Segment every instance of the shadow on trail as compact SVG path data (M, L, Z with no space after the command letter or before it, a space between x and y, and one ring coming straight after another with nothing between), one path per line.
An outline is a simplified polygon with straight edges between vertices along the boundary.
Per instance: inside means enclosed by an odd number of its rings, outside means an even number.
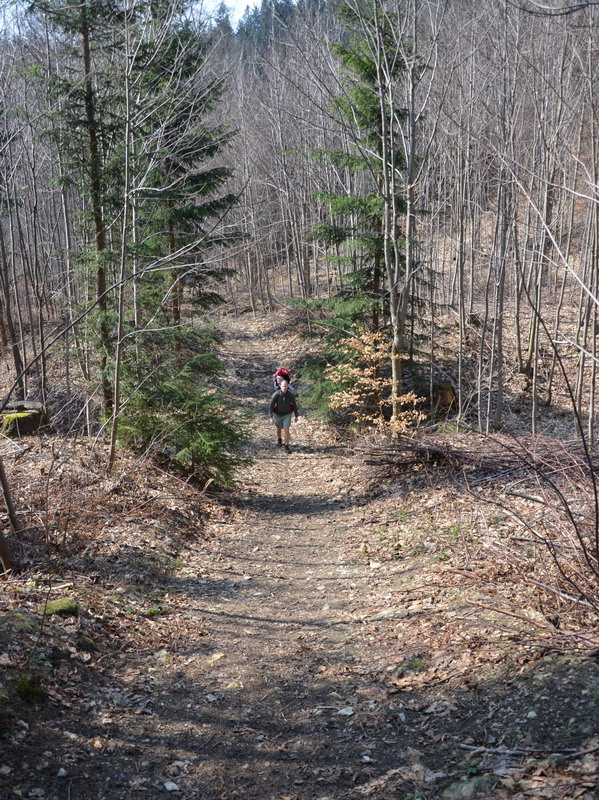
M258 513L271 515L279 520L283 517L287 518L294 515L312 516L329 515L336 511L340 511L349 505L365 503L367 498L357 495L353 495L346 500L332 501L330 495L324 495L320 494L295 496L290 494L279 494L273 493L269 495L255 494L235 497L231 498L231 504L236 507L254 511Z
M292 453L288 454L276 447L276 439L273 428L272 434L272 438L267 439L263 438L255 438L252 443L254 452L261 455L264 454L269 460L278 459L287 460L284 462L290 466L294 463L288 459L295 454L300 456L315 455L348 456L352 456L352 451L348 448L342 445L322 445L304 444L301 439L301 431L297 434L292 427L292 432L296 434L295 439L292 439L291 445Z
M420 690L398 689L395 679L412 675L406 659L391 672L382 664L357 664L344 648L326 649L308 635L294 638L291 647L298 670L289 672L289 650L271 641L267 650L244 670L243 686L237 679L238 664L228 663L230 651L213 667L203 647L194 662L152 667L149 674L131 671L128 678L98 676L96 699L86 715L74 714L67 704L59 721L51 708L40 706L38 723L18 745L22 770L12 777L27 797L42 783L45 800L62 800L69 795L82 800L130 800L140 791L149 799L163 796L165 781L174 781L184 797L200 797L206 800L279 800L283 797L306 800L324 797L347 800L370 796L378 800L418 796L429 799L440 797L443 787L478 772L490 776L486 798L506 797L501 781L507 767L526 766L526 755L468 752L458 747L466 738L476 745L507 749L528 748L540 757L553 749L582 748L597 727L587 712L599 698L599 665L591 661L567 664L541 659L526 674L507 673L488 681L480 676L454 686L434 677ZM39 762L39 731L57 730L52 762L29 771L25 765ZM552 725L538 726L529 713L541 704ZM573 688L585 699L572 707ZM56 764L65 765L66 776L58 777ZM68 738L58 735L58 728L70 731Z
M314 618L301 618L290 620L289 616L275 617L262 616L258 614L252 614L232 613L220 610L205 609L201 609L201 614L212 617L216 619L240 622L264 624L278 626L283 626L287 631L300 630L307 628L318 628L331 629L356 625L356 620L350 619L333 619L329 616L320 619Z

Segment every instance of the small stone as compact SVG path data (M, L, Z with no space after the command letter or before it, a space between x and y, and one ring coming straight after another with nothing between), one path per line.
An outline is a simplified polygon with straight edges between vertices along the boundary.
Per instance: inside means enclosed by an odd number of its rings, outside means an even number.
M530 710L532 711L528 712L527 717L529 719L535 719L537 718L537 714L534 710Z
M185 772L189 762L183 761L175 761L167 767L166 772L170 777L175 777L179 776Z
M458 781L453 783L444 790L441 796L445 800L471 800L471 798L488 797L491 790L498 780L494 776L484 775L478 776L466 781Z
M153 657L157 661L164 664L173 659L169 652L165 649L160 650L155 652Z
M115 705L120 706L125 706L129 704L125 696L121 692L115 691L110 693L110 699Z
M369 619L373 621L388 618L394 616L400 613L399 609L394 607L392 608L388 608L381 611L376 614Z
M165 781L164 786L165 790L170 792L172 791L176 792L180 791L180 787L175 783L172 781Z
M57 777L65 777L67 774L65 769L61 767L57 772Z

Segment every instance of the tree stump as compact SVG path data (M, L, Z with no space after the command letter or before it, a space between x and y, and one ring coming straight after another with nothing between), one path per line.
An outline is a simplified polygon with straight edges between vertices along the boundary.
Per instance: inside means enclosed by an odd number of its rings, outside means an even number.
M447 412L451 410L455 404L456 400L456 396L454 388L451 383L433 383L432 390L432 408L433 414L443 411Z

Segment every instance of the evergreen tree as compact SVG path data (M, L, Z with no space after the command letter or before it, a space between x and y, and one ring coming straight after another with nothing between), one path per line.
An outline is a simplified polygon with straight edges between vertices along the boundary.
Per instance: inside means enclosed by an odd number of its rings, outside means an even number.
M220 340L217 330L208 326L184 330L159 330L147 333L135 364L130 360L125 366L125 378L129 393L126 411L119 427L119 438L122 443L150 454L164 464L173 466L202 483L209 481L218 486L231 485L236 467L245 462L238 450L249 438L248 428L239 411L215 385L215 381L222 376L223 369L214 352ZM184 350L173 353L173 343L182 343Z
M328 242L345 247L345 258L360 247L362 255L361 270L356 269L345 277L345 286L352 280L354 291L370 297L372 310L371 327L376 331L382 314L389 327L390 341L392 427L401 428L402 377L401 363L405 354L410 303L414 309L420 301L411 293L417 266L414 255L413 196L414 152L404 149L414 141L413 115L409 108L403 109L398 102L403 80L409 87L418 73L417 56L410 55L412 44L404 39L398 11L392 12L383 0L351 0L335 6L336 13L344 27L344 35L332 48L339 61L342 72L340 94L334 105L336 119L349 144L341 152L329 154L329 158L349 172L363 177L361 194L346 190L345 195L326 198L333 222L319 229ZM400 219L405 213L405 234L400 228Z
M325 301L308 301L312 309L319 308L326 312L334 332L328 336L328 358L343 358L342 351L335 351L334 341L346 337L348 328L356 329L365 325L375 332L388 320L391 310L389 305L390 287L384 278L397 270L387 262L402 259L398 218L403 208L403 199L395 177L405 155L391 133L403 112L390 102L395 83L404 68L402 60L397 58L392 16L383 13L381 3L363 2L339 4L334 8L344 27L344 36L331 47L341 66L341 90L334 102L332 111L346 143L342 150L319 153L318 158L327 160L344 179L343 191L336 194L319 194L327 220L316 227L314 234L325 246L329 260L337 266L339 286L333 296ZM370 28L377 30L377 48L364 32ZM332 392L339 387L329 385Z
M223 79L203 80L202 67L215 34L186 22L164 38L148 65L140 63L142 95L147 98L139 112L146 122L136 127L144 151L136 158L145 180L136 192L139 208L139 223L145 231L143 255L148 260L168 254L171 267L170 306L172 323L180 324L184 288L188 290L196 307L203 308L220 301L218 294L209 288L210 280L224 277L223 269L204 258L206 253L228 242L219 232L218 221L237 199L234 194L220 192L233 170L215 163L215 159L230 140L233 132L224 125L210 125L209 117L222 93ZM168 108L166 118L160 111Z
M237 38L242 50L247 58L256 53L264 55L271 46L281 47L285 38L284 33L286 28L292 21L296 14L296 7L293 0L262 0L260 6L247 7L239 24L237 32Z
M118 103L114 104L115 74L110 68L111 57L122 45L121 30L123 17L121 5L117 0L83 1L72 6L56 0L34 0L30 10L44 16L50 29L63 40L59 47L68 60L69 71L52 77L49 88L59 107L50 130L64 159L79 172L78 188L88 198L93 233L99 339L101 384L104 411L110 410L112 402L109 358L112 350L108 312L107 273L111 256L107 233L108 227L106 216L110 193L107 177L107 165L115 132L119 130Z
M233 34L233 29L230 16L230 10L224 2L221 2L216 8L212 22L212 28L215 33L226 39L230 38Z
M81 202L92 210L88 217L81 216L81 244L94 232L94 256L104 283L98 278L104 411L109 413L114 390L114 414L105 418L113 422L110 464L113 458L121 410L127 408L121 439L146 446L162 439L174 462L211 479L228 482L235 462L235 446L244 439L243 426L215 386L219 376L216 360L205 352L205 343L215 344L214 336L187 325L198 312L220 301L217 284L225 275L218 252L229 241L221 232L220 221L236 198L223 189L231 171L217 163L233 132L211 120L222 91L222 78L215 78L205 63L217 35L206 20L195 17L189 0L147 0L122 11L121 4L86 0L81 6L64 8L53 2L38 7L62 36L55 50L72 71L59 70L51 88L60 110L49 128L68 163L73 189L81 189ZM114 317L109 317L108 299L118 295Z
M145 28L156 31L156 41L147 41L151 59L140 58L133 75L137 98L135 133L132 149L137 183L133 186L136 231L134 253L138 263L140 312L130 342L142 341L143 347L129 345L124 362L125 389L129 398L122 436L125 440L155 449L160 440L162 456L207 479L228 483L236 460L235 448L245 437L243 425L214 384L219 376L219 363L206 347L214 347L214 339L203 326L191 328L186 325L199 312L221 301L217 285L225 275L218 252L235 238L222 235L220 221L237 197L222 190L232 171L217 163L232 134L227 126L209 121L223 89L222 79L206 78L205 61L218 33L203 21L196 22L184 14L186 3L153 3ZM168 5L171 20L175 5L180 15L165 28L165 11Z

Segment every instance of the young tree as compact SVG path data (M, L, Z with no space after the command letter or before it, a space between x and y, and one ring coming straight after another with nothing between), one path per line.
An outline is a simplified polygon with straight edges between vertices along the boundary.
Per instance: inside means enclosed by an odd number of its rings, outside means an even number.
M344 24L344 35L333 51L341 62L340 96L336 104L337 116L351 143L346 159L368 171L370 188L361 205L370 210L370 236L372 243L372 290L378 295L382 286L381 270L387 280L384 288L391 331L391 387L392 425L400 419L402 391L402 359L406 356L407 324L410 306L415 302L416 278L422 268L417 255L416 219L418 204L418 187L427 150L417 131L428 99L427 85L421 86L424 76L429 83L434 75L437 21L430 22L427 52L421 55L419 40L424 3L397 4L394 8L379 0L352 0L337 6L337 13ZM358 208L358 202L347 197L347 202ZM331 232L339 236L338 227Z
M89 200L93 231L100 356L100 381L104 412L110 412L113 402L110 360L112 348L108 310L108 292L107 271L111 257L106 216L109 187L109 162L112 135L119 126L117 110L121 101L115 93L115 72L110 68L112 56L120 50L123 7L117 0L102 0L98 3L87 0L71 5L55 0L34 0L31 10L46 18L49 29L63 39L63 48L71 49L70 72L54 80L55 99L60 102L60 109L53 132L62 151L69 154L73 162L77 162L82 171L81 185Z
M125 105L124 170L121 258L111 462L114 457L120 407L120 373L124 344L124 296L130 239L140 243L135 247L136 266L142 264L142 274L134 277L144 303L144 293L153 304L163 285L164 301L149 309L151 326L173 325L175 352L181 349L182 304L186 287L191 293L191 301L196 309L205 309L221 300L214 287L223 274L219 261L206 258L208 251L227 242L217 223L236 199L233 194L218 194L231 173L228 168L214 163L214 159L227 144L231 134L225 125L210 124L209 116L220 96L223 79L206 78L205 63L211 40L204 23L185 19L185 2L151 3L144 15L126 19ZM160 271L143 275L143 263L161 263ZM134 232L129 230L130 211L135 206ZM131 350L132 368L139 356L139 350ZM138 334L133 331L126 335L134 339ZM170 276L165 288L163 274ZM141 315L136 313L137 324L141 324Z

